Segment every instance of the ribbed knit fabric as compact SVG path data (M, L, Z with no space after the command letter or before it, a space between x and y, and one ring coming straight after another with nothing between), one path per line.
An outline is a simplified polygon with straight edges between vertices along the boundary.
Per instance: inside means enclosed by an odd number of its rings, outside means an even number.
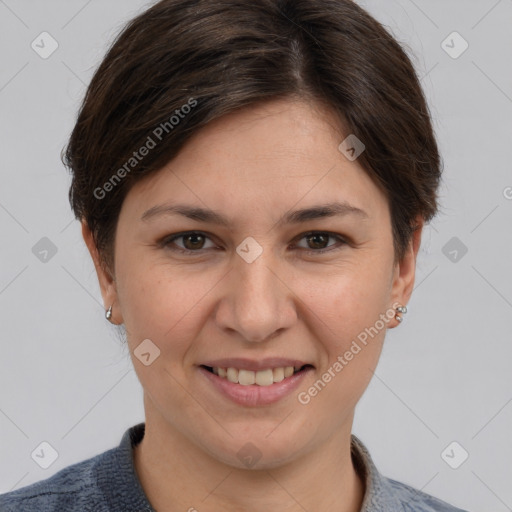
M157 512L150 504L138 479L133 460L133 447L141 441L144 435L145 423L140 423L125 431L119 446L111 449L91 458L64 468L49 478L8 493L0 495L0 512ZM442 501L397 481L383 477L377 470L365 446L356 436L352 435L351 451L355 467L367 486L361 512L465 512Z

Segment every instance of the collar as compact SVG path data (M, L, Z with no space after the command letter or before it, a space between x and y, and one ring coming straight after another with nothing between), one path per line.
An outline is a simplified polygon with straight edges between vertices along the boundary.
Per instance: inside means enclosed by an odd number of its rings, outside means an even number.
M384 511L395 512L403 510L402 503L398 498L396 493L390 485L389 480L382 475L377 469L372 459L368 450L358 437L352 434L351 439L351 455L354 466L365 486L365 491L360 512L373 512Z

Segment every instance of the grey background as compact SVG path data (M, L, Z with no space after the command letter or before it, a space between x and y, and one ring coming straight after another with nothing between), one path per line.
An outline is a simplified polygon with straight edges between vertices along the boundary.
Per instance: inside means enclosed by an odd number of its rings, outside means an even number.
M418 263L416 287L404 324L388 333L384 351L372 382L357 408L354 432L367 444L379 469L387 476L400 480L466 509L483 512L512 510L512 380L511 376L512 260L512 179L511 164L512 124L512 0L369 0L360 2L410 48L429 100L445 164L441 213L425 232ZM86 87L109 42L126 21L149 4L139 1L58 1L0 0L0 174L0 326L0 492L6 492L48 477L65 467L117 445L125 429L144 419L141 388L114 327L107 323L93 266L66 198L70 179L59 159ZM42 59L30 46L43 30L49 32L60 46L48 59ZM455 60L445 52L441 43L455 30L470 44L468 50ZM59 452L55 463L43 470L30 456L44 440ZM455 440L470 456L458 469L452 469L440 454ZM460 460L460 448L448 452L451 464ZM49 244L41 238L50 239L57 253L39 253ZM461 48L459 39L447 39L452 52Z

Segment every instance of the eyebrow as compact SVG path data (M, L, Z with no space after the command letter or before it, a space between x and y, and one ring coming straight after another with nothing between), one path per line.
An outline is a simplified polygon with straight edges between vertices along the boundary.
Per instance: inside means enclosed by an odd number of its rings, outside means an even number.
M276 225L304 223L313 220L338 216L354 215L367 220L369 217L365 211L346 202L333 202L288 212L279 219ZM231 221L218 212L210 209L183 204L176 204L166 203L152 207L144 212L141 218L142 221L146 222L154 218L165 215L181 215L193 220L215 224L227 227L231 227Z

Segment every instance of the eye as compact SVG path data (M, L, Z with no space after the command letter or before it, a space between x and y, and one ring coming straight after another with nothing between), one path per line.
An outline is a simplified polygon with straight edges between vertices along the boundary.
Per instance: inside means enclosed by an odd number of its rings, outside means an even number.
M189 254L194 253L199 253L204 249L211 249L216 247L209 236L202 232L193 231L175 234L167 237L160 241L159 245L173 251ZM295 245L309 254L317 254L338 249L342 246L348 243L340 236L329 232L313 231L301 235L297 240L306 240L307 247ZM338 244L329 244L329 239L338 241ZM211 242L211 246L205 246L207 240ZM178 240L182 240L182 245L177 243Z
M212 240L202 232L186 232L166 237L161 243L161 245L167 247L172 250L185 253L198 252L202 249L207 249L212 247L205 247L205 240ZM176 241L181 239L183 240L183 247L176 244ZM176 247L172 247L173 244Z
M304 234L300 240L306 240L308 247L305 248L307 253L311 254L316 253L316 254L338 249L340 246L347 244L347 243L343 238L338 235L327 232L315 231ZM335 239L339 242L337 247L336 244L331 244L327 245L329 239Z

